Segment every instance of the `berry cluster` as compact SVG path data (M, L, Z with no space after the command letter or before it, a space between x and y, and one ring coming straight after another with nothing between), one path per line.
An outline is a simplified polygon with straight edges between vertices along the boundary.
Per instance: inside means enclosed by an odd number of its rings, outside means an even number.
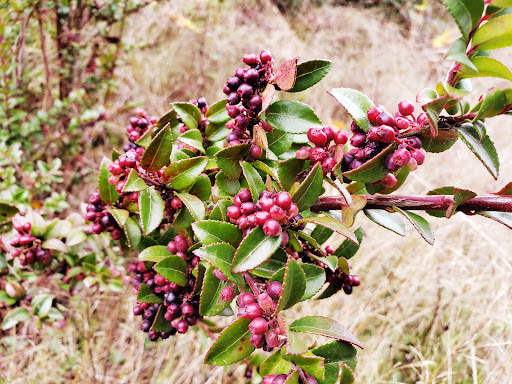
M232 131L227 136L228 145L237 145L242 143L251 141L251 134L253 126L259 124L266 130L270 129L268 124L260 123L258 115L262 108L262 99L261 95L273 73L273 59L269 51L261 51L259 58L254 54L248 54L244 55L243 62L251 68L238 68L234 76L228 78L223 90L227 97L228 102L226 106L227 113L232 119L225 126ZM256 159L262 155L262 148L256 145L251 145L251 156Z
M17 220L13 221L13 227L16 233L10 243L11 246L16 247L10 251L13 258L18 258L22 266L32 265L38 261L42 262L44 265L50 263L51 257L54 253L54 251L49 249L43 249L41 240L31 234L32 227L31 223L20 218Z
M121 230L114 218L108 211L105 204L101 199L99 191L95 191L90 195L89 200L90 204L86 208L86 212L84 216L85 220L90 221L94 221L92 228L92 232L95 234L99 234L105 231L110 232L113 239L118 241L121 237Z
M199 257L187 254L187 251L191 244L190 240L181 235L177 235L174 240L169 242L167 247L170 252L184 259L187 263L187 270L188 284L184 287L180 286L175 283L168 280L163 276L148 268L146 264L142 262L130 265L130 272L135 274L132 279L132 284L134 288L134 294L137 294L140 287L143 282L156 295L163 299L163 304L152 304L141 302L134 307L133 312L135 316L142 316L141 330L147 332L150 340L155 341L160 338L165 339L177 333L186 333L189 327L195 325L200 317L199 312L199 296L191 296L195 286L195 278L192 274L192 271L199 262ZM164 319L171 324L172 328L169 332L160 332L151 330L157 314L159 310L164 310Z
M260 197L256 204L252 202L252 197L249 189L243 188L233 199L234 205L227 208L227 215L232 223L236 223L240 229L246 233L255 227L262 227L265 234L269 236L276 237L283 233L282 225L287 225L299 221L294 219L298 214L298 208L296 204L292 202L291 195L287 192L283 192L273 193L269 191L263 191L260 195ZM287 240L284 245L288 242Z
M315 147L304 146L296 152L296 158L304 160L310 160L311 164L314 165L319 162L322 164L322 169L324 178L330 171L331 173L337 162L335 158L336 150L339 145L344 145L348 140L347 134L343 131L335 132L332 127L328 126L322 128L318 127L309 129L307 134L309 141L313 143ZM334 145L330 146L332 141L334 141Z
M291 372L287 374L273 374L265 376L262 381L261 384L284 384L292 372ZM317 380L306 372L302 371L304 376L304 379L300 378L299 381L300 384L317 384Z
M237 297L238 311L237 317L244 317L251 321L249 328L251 334L250 339L250 344L256 348L263 348L264 351L271 351L274 347L279 347L285 342L285 337L279 325L276 317L272 317L272 313L274 313L277 307L278 300L282 293L283 287L280 282L275 281L268 284L265 291L258 294L257 299L253 294L249 292L242 293Z
M125 128L128 134L128 138L131 143L127 145L123 148L127 153L129 149L133 149L137 147L135 143L145 134L148 129L154 127L158 120L155 116L148 116L144 110L140 108L136 108L135 111L136 116L131 117L129 121L130 124Z
M385 159L385 166L391 172L395 172L406 165L412 171L424 162L425 154L421 149L422 145L421 141L417 136L403 137L403 134L419 131L428 121L427 115L423 112L414 118L414 105L409 100L403 100L398 105L398 110L394 116L385 110L383 106L374 106L368 110L367 115L370 122L374 125L366 134L354 121L351 127L353 134L349 142L355 148L346 153L343 158L342 168L344 172L358 168L372 158L376 156L390 144L394 142L398 144L398 148ZM394 187L397 182L396 176L390 173L376 184L381 184L388 188Z

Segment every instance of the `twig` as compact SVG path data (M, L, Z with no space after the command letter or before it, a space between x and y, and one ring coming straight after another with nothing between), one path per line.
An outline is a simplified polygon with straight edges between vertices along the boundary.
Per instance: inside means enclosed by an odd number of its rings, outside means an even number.
M44 26L41 15L39 7L37 9L39 29L39 33L41 42L41 50L44 68L45 76L46 88L44 93L43 102L43 107L47 112L53 104L53 101L51 93L51 71L49 65L48 57L46 47L46 39L44 31Z

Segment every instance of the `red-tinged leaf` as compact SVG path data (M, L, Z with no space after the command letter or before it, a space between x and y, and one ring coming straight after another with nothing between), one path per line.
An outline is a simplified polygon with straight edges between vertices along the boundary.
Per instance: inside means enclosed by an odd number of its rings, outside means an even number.
M251 321L241 316L225 328L211 347L205 357L205 364L216 365L220 366L229 365L236 363L248 356L256 349L250 344L250 334L248 326Z
M371 183L376 182L380 180L390 172L385 166L385 161L387 157L393 153L396 149L396 144L394 143L387 147L376 156L365 163L361 166L357 168L347 172L343 173L343 176L355 181L360 181L364 183Z
M236 225L226 222L211 220L204 220L193 223L192 226L194 233L198 238L202 245L207 245L217 243L228 243L237 248L242 238L242 233Z
M321 163L319 162L313 167L308 175L295 191L292 196L292 200L298 207L300 212L307 209L316 202L321 194L322 190L323 175L322 170Z
M449 96L450 99L455 100L461 100L470 93L470 91L466 89L460 89L452 86L446 82L441 82L436 85L436 89L437 93L441 96Z
M327 238L333 233L331 230L321 226L316 226L315 229L320 228L325 229L327 235L328 232L328 235L326 239L320 243L313 237L314 230L311 236L302 231L297 231L297 232L289 230L290 232L294 233L306 241L316 249L320 254L320 255L325 256L325 254L320 245L324 243ZM317 230L317 234L318 236L318 232Z
M477 69L468 57L466 52L467 48L463 36L453 42L445 56L446 60L452 60L461 64L463 64L468 68L469 68L471 73L478 73Z
M242 168L238 161L242 160L249 153L250 145L248 144L241 144L228 147L216 153L215 157L218 167L225 173L228 178L238 178L242 172Z
M206 211L205 206L202 200L197 197L197 196L186 193L177 193L176 191L175 195L176 194L186 207L193 218L197 221L204 219Z
M226 98L215 103L209 107L206 113L206 118L210 123L219 124L224 124L230 120L225 107L227 103Z
M201 133L198 129L190 129L179 136L177 140L188 145L189 146L198 150L202 153L204 154L205 150L203 146L203 137Z
M282 240L282 234L276 237L266 236L261 227L257 227L250 232L243 240L238 248L233 260L232 271L236 273L239 273L251 270L257 267L261 264L269 259L279 247Z
M265 186L261 177L254 167L249 163L245 161L242 161L241 164L245 178L249 187L254 202L258 201L260 193L265 190Z
M211 195L212 186L209 177L204 174L201 174L189 190L189 194L197 196L200 200L205 201L209 199Z
M498 192L494 194L500 195L511 196L512 194L512 182L510 182L503 188Z
M260 366L259 370L260 376L265 376L273 374L286 374L290 371L292 367L290 362L286 360L281 357L281 349L276 349L273 353L264 360Z
M216 184L221 191L228 194L228 195L233 196L237 194L240 190L240 182L239 180L235 178L235 179L228 178L224 172L220 170L217 174L216 179Z
M393 210L402 214L414 227L418 232L429 244L433 245L434 241L434 235L431 227L427 220L420 216L414 213L407 211L401 209L393 206Z
M272 84L267 84L266 88L265 89L262 94L262 109L258 115L259 116L260 116L265 113L268 108L271 104L276 92L275 86Z
M471 43L474 50L480 51L484 51L497 49L507 47L512 45L512 14L509 14L491 19L477 29L472 38Z
M469 190L464 189L454 188L454 193L453 191L454 197L453 202L447 210L446 213L446 218L450 218L453 214L455 214L458 206L463 203L477 196L477 194Z
M478 26L481 16L482 18L484 7L484 2L481 0L443 0L444 4L452 16L465 40L467 41L472 30Z
M334 97L342 106L363 131L368 132L372 126L367 116L367 112L374 104L366 95L356 90L348 88L333 88L328 93Z
M179 190L187 188L194 184L197 179L202 173L208 163L208 157L193 157L174 162L164 171L163 178L169 186L176 190Z
M320 346L312 350L312 353L325 359L324 362L326 370L326 379L330 376L338 376L339 367L337 363L342 362L353 370L355 370L357 362L357 349L351 344L344 341L334 341ZM332 383L336 382L326 381L322 384Z
M474 66L478 69L478 73L474 74L466 66L462 65L461 70L463 74L460 78L487 77L494 77L506 79L512 81L512 73L509 68L502 63L494 59L489 57L478 56L471 59Z
M201 120L201 113L198 107L190 103L181 102L179 103L173 103L171 104L174 109L182 122L190 129L196 129Z
M206 245L194 251L193 253L202 259L208 261L213 266L218 269L232 282L240 286L245 286L246 284L245 280L240 274L231 274L231 267L236 250L234 247L226 243L216 243L212 244Z
M507 100L505 92L497 88L491 88L484 94L480 103L479 104L480 106L477 114L473 120L473 122L486 118L494 117L502 112L506 105Z
M162 275L168 280L177 284L181 286L186 286L188 281L186 272L187 264L181 257L172 255L165 258L156 264L154 268L158 273Z
M165 205L163 200L159 193L155 189L154 187L150 187L145 190L141 192L139 196L139 206L143 227L144 232L146 235L154 231L160 224L162 220L164 215Z
M112 161L105 156L102 160L100 167L99 180L99 190L101 199L105 204L110 205L118 201L119 199L119 194L115 191L115 186L110 184L107 179L112 175L108 170L108 167L111 162Z
M289 258L286 265L283 284L283 290L278 302L277 307L273 315L274 315L283 310L291 307L300 301L304 294L306 289L306 277L304 272L299 264L293 258Z
M445 151L451 147L455 144L459 137L457 133L452 130L438 130L438 135L434 138L429 132L425 132L419 136L422 142L422 148L426 150L427 152L438 153Z
M478 132L473 124L469 123L465 123L456 130L462 140L484 165L492 176L496 179L498 178L499 170L500 165L497 152L494 144L487 135L482 139L480 139Z
M224 287L230 286L230 284L224 283L213 274L216 267L210 266L207 271L204 277L201 293L199 312L202 316L214 316L218 315L226 308L230 305L230 302L225 302L220 299L221 292Z
M140 243L142 236L142 230L139 224L133 218L128 218L123 228L124 232L128 241L128 244L131 250L137 249Z
M297 68L295 83L292 89L289 90L289 92L300 92L305 90L309 88L317 83L324 78L332 67L332 62L328 60L310 60L312 61L307 61L298 65Z
M288 60L284 62L277 68L274 79L275 84L283 91L287 91L293 88L295 81L297 69L297 62L300 57L296 57L296 58Z
M324 216L318 216L316 217L312 217L301 219L298 223L311 223L323 226L342 235L354 243L358 244L357 236L352 232L350 230L345 224L340 221L330 217Z
M325 376L324 357L317 356L310 352L305 353L301 355L287 355L285 349L281 349L281 357L292 362L314 377L319 380L323 379Z
M281 155L290 149L291 145L296 141L296 136L283 131L279 129L275 129L271 132L267 133L268 147L271 153L267 153L267 158L271 160L278 160L277 156ZM277 155L272 157L272 154Z
M307 300L311 298L320 291L326 281L326 277L324 269L312 264L302 263L301 267L306 277L306 288L304 293L300 300L301 301Z
M357 252L361 243L364 234L363 229L360 227L353 231L357 238L359 245L357 245L352 242L348 240L344 240L335 251L334 255L338 257L343 257L348 260L354 256Z
M317 334L323 336L332 338L350 343L362 348L363 348L362 343L346 328L336 321L325 317L317 316L307 316L309 317L304 317L293 322L290 326L290 331L297 332L303 332Z
M422 104L422 108L426 113L431 127L430 133L432 137L436 137L438 134L438 125L439 115L444 108L448 100L448 96L441 96L437 98L423 105Z
M123 228L126 222L129 217L130 212L124 209L121 209L109 207L108 210L110 214L111 214L118 225L122 228Z
M365 209L364 212L367 217L371 220L377 224L398 234L401 236L405 236L405 226L401 216L396 213L387 212L386 210L376 209Z
M132 169L129 174L128 178L124 187L123 190L124 193L133 192L138 192L142 191L148 187L146 183L139 176L136 170Z
M150 172L154 172L168 165L170 161L173 140L171 131L169 127L164 128L154 137L149 145L144 152L140 162L141 167Z
M200 294L202 287L204 279L204 277L206 273L206 267L202 264L206 264L207 263L202 263L200 262L193 271L193 275L196 277L194 288L192 294L193 295Z
M296 370L289 374L288 375L284 384L299 384L299 372L300 371Z
M153 304L154 303L162 303L163 299L155 294L154 294L152 289L151 289L144 283L142 283L139 288L139 290L137 298L137 302L141 303L141 302Z
M347 227L351 227L354 222L356 214L364 208L366 204L366 199L362 196L353 195L352 198L352 203L348 207L346 206L342 207L342 221Z
M486 211L481 211L476 213L478 214L496 221L506 226L511 229L512 229L512 213L510 212L506 212Z
M153 262L157 263L166 258L170 255L170 252L168 251L166 246L162 245L156 245L146 248L139 254L138 259L141 261L146 261Z

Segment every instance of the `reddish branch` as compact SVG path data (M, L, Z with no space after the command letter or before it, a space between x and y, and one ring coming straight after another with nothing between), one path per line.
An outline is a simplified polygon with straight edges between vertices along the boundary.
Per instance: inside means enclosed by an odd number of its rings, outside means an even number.
M363 195L367 201L365 209L383 209L395 207L408 210L425 210L446 211L453 203L453 195L415 196L373 195ZM461 204L457 207L457 211L469 213L484 211L512 212L512 196L488 195L480 195ZM322 197L311 208L313 212L332 210L338 210L346 205L344 197Z

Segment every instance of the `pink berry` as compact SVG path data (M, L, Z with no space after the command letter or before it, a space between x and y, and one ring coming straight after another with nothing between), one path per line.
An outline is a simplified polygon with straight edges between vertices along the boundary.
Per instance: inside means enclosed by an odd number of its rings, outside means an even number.
M262 156L263 152L263 150L260 146L256 145L252 145L250 149L250 154L254 159L258 159Z
M416 121L419 126L423 126L424 124L428 123L428 117L426 113L424 112L423 112L419 114L416 120Z
M403 148L399 148L392 154L386 159L385 164L386 168L393 172L408 164L411 159L410 153L407 149Z
M355 147L362 147L365 145L366 139L366 134L362 133L357 133L353 135L350 140L351 145Z
M335 139L335 133L331 126L325 126L327 127L323 127L322 130L326 135L327 138L327 142L329 142Z
M185 252L188 250L189 245L186 238L182 235L177 235L174 239L178 251Z
M177 210L178 208L179 210L182 206L182 201L178 198L173 198L171 201L171 207Z
M374 106L367 111L367 116L370 122L374 124L378 123L377 122L377 118L383 111L379 108L376 106Z
M286 211L280 207L276 205L274 205L270 210L270 214L272 218L273 219L279 221L280 221L286 217Z
M266 293L263 293L259 294L257 299L258 303L262 309L267 311L271 309L272 308L272 304L273 302L271 297Z
M293 217L297 215L299 212L298 206L294 203L292 203L288 211L288 215L289 217Z
M239 197L241 202L248 202L252 200L252 196L250 190L247 188L242 188L238 194Z
M324 131L320 128L316 128L311 128L309 129L307 134L308 140L312 142L315 146L320 147L324 146L326 144L327 140L327 136Z
M310 147L303 147L296 151L296 158L301 160L305 160L309 159L310 153Z
M337 132L334 139L335 143L339 145L343 145L347 143L348 142L348 138L347 133L341 130Z
M392 173L388 173L381 181L381 183L384 187L388 188L392 188L395 187L397 183L397 179L396 178Z
M243 215L237 219L236 224L238 225L239 229L243 230L247 228L248 226L248 221L247 216Z
M172 254L176 254L177 250L178 250L175 242L174 241L170 241L167 245L167 247L168 251Z
M268 236L275 237L279 236L281 234L282 230L281 226L277 220L273 219L270 219L264 224L263 229L264 233Z
M265 50L260 53L260 59L263 65L264 64L265 64L272 61L272 56L270 52Z
M252 320L258 317L264 316L263 315L263 311L261 307L260 307L258 303L255 302L253 303L246 304L245 309L245 315L244 315L247 319Z
M248 65L251 66L253 66L257 64L258 63L258 59L256 55L254 54L245 54L243 58L243 62Z
M258 226L262 227L265 223L265 222L271 218L271 214L269 212L265 211L262 210L255 213L255 224Z
M382 112L377 118L377 124L382 125L394 126L395 124L394 118L392 115L387 112Z
M176 325L177 332L181 334L183 334L187 332L189 325L187 321L185 320L179 320Z
M327 245L325 249L325 252L330 255L334 254L334 249L331 245Z
M410 124L409 120L406 119L402 117L395 117L395 123L398 129L405 129L409 128Z
M398 105L398 109L400 113L404 116L412 115L412 114L414 111L414 106L412 102L406 99L403 99Z
M257 317L253 319L249 325L249 329L251 334L254 335L265 335L268 329L268 324L266 320L261 317Z
M289 209L292 203L291 197L289 193L287 192L279 192L275 197L275 204L285 210Z
M270 211L270 210L274 205L274 200L270 197L266 197L266 196L259 199L258 203L262 210L266 211Z
M234 299L235 293L234 289L231 287L224 287L221 292L220 297L221 300L225 302L230 302Z
M326 153L324 149L320 147L314 147L310 152L310 160L312 164L321 161L326 157Z
M247 202L243 202L240 208L243 215L249 215L255 212L256 211L256 207L255 204L249 201L245 201Z
M265 337L268 347L272 348L281 346L280 345L279 336L275 330L274 329L270 329L266 334Z
M227 208L227 214L228 218L233 219L238 219L241 215L241 211L240 207L236 206L237 205L232 205Z
M422 165L424 162L425 158L425 154L421 149L417 149L415 150L411 150L411 155L416 161L418 165Z
M261 335L251 334L250 339L250 344L255 348L261 348L264 344L265 340L265 336L263 335Z
M245 292L241 294L240 294L237 299L237 302L239 306L245 306L248 304L257 302L253 294L249 292Z
M280 282L276 281L273 281L268 285L267 290L269 296L275 299L279 298L281 295L283 290L283 286Z
M194 315L194 307L190 304L186 302L181 305L181 311L184 316Z

